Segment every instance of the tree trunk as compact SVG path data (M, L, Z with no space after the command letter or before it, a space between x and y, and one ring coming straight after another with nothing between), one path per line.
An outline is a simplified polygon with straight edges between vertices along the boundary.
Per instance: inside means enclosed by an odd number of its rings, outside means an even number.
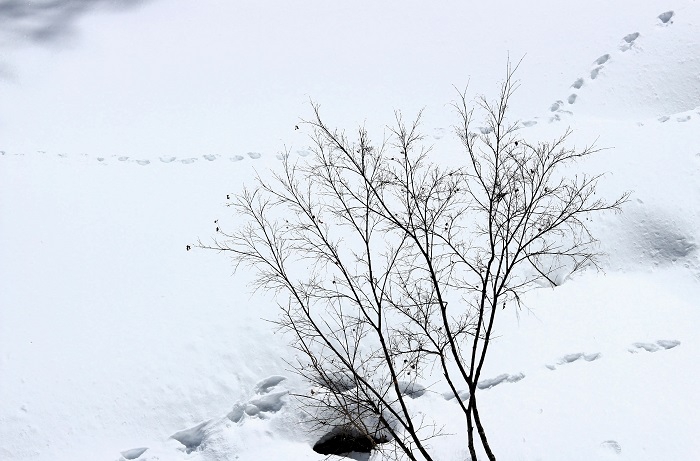
M467 427L468 443L468 447L472 461L477 461L473 432L474 428L472 418L472 414L474 402L473 397L473 393L470 393L470 399L469 404L467 410Z
M481 441L488 458L491 461L496 461L495 455L493 453L488 442L482 423L481 423L475 399L474 398L472 410L474 415L474 418Z

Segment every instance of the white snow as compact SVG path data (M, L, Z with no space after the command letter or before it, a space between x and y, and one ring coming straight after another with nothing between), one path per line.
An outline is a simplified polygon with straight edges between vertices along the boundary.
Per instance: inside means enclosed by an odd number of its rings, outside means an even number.
M524 298L525 309L501 316L480 386L481 415L499 460L696 460L700 451L697 379L700 374L700 253L700 3L696 0L543 1L443 2L232 2L169 0L19 2L0 0L0 459L9 461L106 460L322 460L311 448L324 434L305 427L293 394L308 390L285 362L295 355L269 321L278 312L272 295L250 292L250 274L236 273L226 255L186 250L186 246L236 224L225 202L258 172L279 167L281 156L306 157L309 138L299 119L310 115L309 98L320 103L328 123L349 130L362 123L378 138L400 108L408 118L425 106L424 130L436 161L453 161L459 150L452 134L454 86L493 95L507 60L525 56L517 75L522 81L512 112L532 139L548 139L573 128L572 144L605 147L581 169L607 173L598 192L608 196L634 191L622 214L600 217L590 225L608 256L601 273L588 272L557 287L534 290ZM413 408L434 419L448 435L430 441L439 460L465 459L464 425L453 396L428 382L404 387Z

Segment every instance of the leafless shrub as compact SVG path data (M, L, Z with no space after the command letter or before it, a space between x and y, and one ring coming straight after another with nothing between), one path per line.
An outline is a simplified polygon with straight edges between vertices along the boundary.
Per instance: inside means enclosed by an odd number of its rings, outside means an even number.
M432 459L428 439L440 434L440 429L411 410L412 391L428 374L450 388L465 418L468 447L472 460L476 460L475 428L488 458L494 460L477 408L477 386L489 347L497 314L506 307L518 307L523 292L542 283L557 285L561 273L571 274L597 264L596 242L585 223L591 213L618 209L628 195L607 202L594 195L600 176L568 175L567 166L598 151L595 147L567 148L568 131L551 143L530 143L523 139L516 123L507 122L508 104L517 86L510 66L495 103L481 97L474 107L485 114L485 126L474 132L474 111L463 92L455 105L460 121L455 128L465 152L461 167L444 167L430 162L419 131L419 119L407 125L398 113L389 138L375 145L362 127L354 140L323 122L318 105L313 105L313 118L305 122L312 130L314 159L294 164L288 157L270 182L258 177L256 185L235 196L230 204L246 223L232 232L221 230L212 244L199 243L199 247L230 252L238 262L256 269L256 287L277 292L281 311L278 326L292 334L292 345L299 353L295 369L313 385L311 392L300 397L316 423L331 428L351 428L373 440L391 440L394 450L409 459ZM467 386L470 398L460 400L458 389Z

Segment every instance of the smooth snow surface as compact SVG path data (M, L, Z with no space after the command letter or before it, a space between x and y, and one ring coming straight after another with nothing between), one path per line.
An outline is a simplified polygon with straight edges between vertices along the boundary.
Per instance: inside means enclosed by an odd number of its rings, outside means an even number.
M298 119L310 115L309 99L319 102L329 124L350 130L363 122L378 138L400 108L408 118L425 107L423 129L436 161L452 161L459 152L451 131L454 86L493 95L509 54L513 61L526 54L518 72L522 85L514 100L513 115L531 139L550 139L573 127L572 143L610 147L579 167L589 172L608 172L598 192L610 196L633 190L623 214L602 216L590 225L608 255L602 273L588 272L557 287L534 290L525 297L526 309L502 316L480 386L483 420L499 460L661 460L698 460L700 343L700 3L696 0L543 1L443 2L219 2L211 0L0 1L0 461L105 460L322 460L311 448L325 434L305 429L291 393L307 390L284 362L294 356L268 321L278 314L273 297L250 291L248 273L235 274L226 255L186 250L186 245L213 235L218 224L235 225L223 203L256 173L279 167L282 154L307 157L308 133ZM464 429L454 398L427 383L403 387L415 411L423 411L451 434L432 441L437 460L465 460Z

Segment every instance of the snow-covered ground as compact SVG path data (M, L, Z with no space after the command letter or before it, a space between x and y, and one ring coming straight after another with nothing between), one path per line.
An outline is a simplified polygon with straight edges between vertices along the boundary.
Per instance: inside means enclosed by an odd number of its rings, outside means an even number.
M458 155L450 130L455 86L493 95L507 60L526 55L517 76L523 81L512 111L532 139L547 139L573 127L572 142L608 147L581 168L609 172L598 190L609 196L634 191L622 215L600 217L592 226L608 256L602 273L589 272L554 289L538 289L526 295L526 310L501 317L481 393L482 416L500 460L696 460L700 451L700 398L698 391L700 336L700 3L695 0L486 2L293 2L141 1L0 1L0 460L293 460L324 459L310 449L321 434L305 431L288 391L304 387L283 362L293 354L266 320L277 315L272 297L251 293L245 272L232 277L231 262L222 254L184 250L187 244L214 234L214 219L231 220L224 200L260 171L279 167L279 151L304 156L308 137L294 126L309 113L309 97L320 103L329 124L351 129L360 122L378 133L399 108L408 116L425 106L424 129L437 161ZM456 404L435 387L411 402L454 434L432 441L440 460L465 459L466 449Z

